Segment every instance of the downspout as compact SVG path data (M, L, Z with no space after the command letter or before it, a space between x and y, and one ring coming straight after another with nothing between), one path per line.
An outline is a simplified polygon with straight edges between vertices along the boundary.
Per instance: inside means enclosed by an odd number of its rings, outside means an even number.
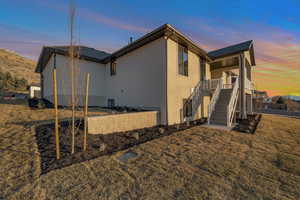
M54 49L54 53L53 58L54 59L53 64L53 69L56 69L56 53ZM55 97L54 98L54 93L53 96L53 101Z

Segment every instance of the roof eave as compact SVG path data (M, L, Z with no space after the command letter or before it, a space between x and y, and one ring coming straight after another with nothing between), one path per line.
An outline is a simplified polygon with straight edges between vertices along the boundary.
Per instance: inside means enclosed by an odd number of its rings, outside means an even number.
M194 48L199 50L200 54L204 57L209 61L212 59L208 57L206 52L186 36L181 33L169 24L164 24L153 31L145 35L139 39L130 44L129 44L113 53L109 56L103 59L103 62L106 63L110 62L112 60L122 56L140 47L144 46L144 45L157 39L164 36L168 36L168 37L173 34L175 34L182 40L183 40L193 46Z

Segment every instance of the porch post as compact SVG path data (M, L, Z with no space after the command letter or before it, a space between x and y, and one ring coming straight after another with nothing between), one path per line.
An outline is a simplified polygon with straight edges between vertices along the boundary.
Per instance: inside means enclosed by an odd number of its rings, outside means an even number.
M239 64L240 70L239 68L240 74L239 72L240 76L239 81L240 86L240 90L239 101L240 102L239 107L240 112L239 114L239 118L244 119L248 118L247 117L246 103L245 86L246 73L245 72L245 58L243 53L239 55Z
M252 95L253 91L251 89L250 100L250 113L253 114L253 93Z

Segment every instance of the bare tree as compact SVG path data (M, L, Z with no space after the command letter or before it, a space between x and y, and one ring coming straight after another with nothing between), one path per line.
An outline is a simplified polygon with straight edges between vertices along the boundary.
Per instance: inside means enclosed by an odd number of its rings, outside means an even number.
M75 1L71 0L70 5L70 28L70 40L69 53L70 61L71 79L71 97L72 115L72 142L71 147L72 145L71 153L73 154L75 151L75 79L75 73L74 59L75 61L74 54L74 25L75 15L76 11L74 2Z

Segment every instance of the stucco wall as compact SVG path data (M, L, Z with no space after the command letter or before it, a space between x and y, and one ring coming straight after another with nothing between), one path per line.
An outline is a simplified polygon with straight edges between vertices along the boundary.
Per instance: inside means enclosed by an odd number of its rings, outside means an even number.
M107 134L115 132L130 131L130 130L141 129L147 127L152 127L158 125L160 121L159 116L159 112L155 111L149 111L147 112L125 113L119 114L115 114L99 116L89 117L88 120L88 133L91 134Z
M86 77L87 73L90 73L89 106L102 106L106 104L105 91L106 93L105 76L105 65L80 59L76 59L75 64L76 64L75 69L76 76L75 80L76 94L76 105L83 105L84 101L86 82ZM65 56L60 55L56 55L57 79L58 97L58 101L60 105L71 105L71 69L69 65L69 58ZM44 79L43 84L43 91L44 97L52 102L53 96L53 78L54 58L53 54L43 72Z
M106 84L108 85L107 98L111 98L115 100L115 104L121 106L131 106L133 107L140 106L151 109L159 110L162 116L162 123L165 123L166 117L165 109L166 105L166 81L165 77L166 63L166 44L164 38L160 38L137 49L121 57L117 58L116 63L116 75L110 77L110 65L108 62L106 69Z
M167 43L167 53L168 57L167 66L168 76L167 74L168 90L167 88L168 94L168 124L175 124L181 122L181 110L183 106L183 99L187 98L191 95L192 89L196 86L200 79L200 60L199 56L192 52L188 50L188 76L183 76L178 73L178 43L168 38ZM207 108L209 101L209 97L206 97L203 104L199 106L198 112L195 117L196 119L198 118L207 116ZM207 63L207 79L211 78L210 77L210 73L209 66Z

